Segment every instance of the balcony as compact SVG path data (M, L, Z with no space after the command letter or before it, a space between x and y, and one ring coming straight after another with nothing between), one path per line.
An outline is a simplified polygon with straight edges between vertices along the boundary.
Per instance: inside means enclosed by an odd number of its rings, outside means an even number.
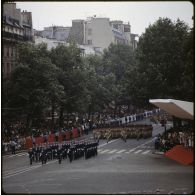
M31 36L24 36L13 33L3 31L3 40L4 38L7 39L14 41L33 41L33 37Z

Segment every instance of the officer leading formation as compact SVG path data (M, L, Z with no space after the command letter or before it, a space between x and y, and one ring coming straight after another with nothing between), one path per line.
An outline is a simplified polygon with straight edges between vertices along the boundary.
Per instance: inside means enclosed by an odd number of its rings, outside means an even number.
M97 156L98 152L98 142L96 141L91 141L89 140L87 141L72 142L66 143L66 142L62 144L56 143L58 142L48 145L35 147L31 148L28 152L30 161L30 165L32 165L33 162L42 162L40 163L45 164L50 160L58 160L58 163L61 164L62 160L67 159L69 159L70 164L73 160L76 160L83 157L86 159L89 159L90 157Z

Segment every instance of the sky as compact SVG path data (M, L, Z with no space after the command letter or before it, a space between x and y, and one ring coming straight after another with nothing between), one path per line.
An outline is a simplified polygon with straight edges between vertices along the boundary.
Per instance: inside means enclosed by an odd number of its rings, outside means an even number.
M86 2L79 2L16 2L16 7L22 10L26 10L32 12L33 24L33 28L37 30L43 30L43 28L54 25L63 26L72 26L72 19L85 19L92 16L96 15L96 17L106 17L111 19L109 20L121 20L126 23L129 22L131 26L131 32L140 35L145 32L145 28L152 24L161 17L169 17L172 21L176 21L178 18L187 23L191 27L193 26L193 22L192 18L193 14L193 4L187 1L163 2L137 2L129 1L123 2L119 1L109 2L104 1L102 2Z

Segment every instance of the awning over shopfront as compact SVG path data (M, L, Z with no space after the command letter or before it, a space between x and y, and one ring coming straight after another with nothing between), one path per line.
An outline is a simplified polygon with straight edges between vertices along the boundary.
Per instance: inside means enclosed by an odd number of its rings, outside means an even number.
M192 120L194 119L194 115L193 102L182 101L178 100L170 99L151 99L148 101L152 104L153 104L161 109L174 116L180 118L184 119L188 119Z

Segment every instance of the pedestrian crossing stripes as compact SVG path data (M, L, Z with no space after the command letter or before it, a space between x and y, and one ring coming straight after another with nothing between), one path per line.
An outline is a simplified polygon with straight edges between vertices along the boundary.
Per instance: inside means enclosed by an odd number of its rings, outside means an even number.
M134 152L136 154L140 153L142 150L136 150L138 151Z
M148 150L144 152L141 154L146 154L150 152L152 150Z
M138 149L135 148L130 150L122 149L98 149L98 153L101 154L140 154L144 155L148 154L152 152L152 150L148 150Z
M121 153L127 150L121 150L116 152L117 153Z
M112 150L108 152L110 154L116 152L118 150Z
M135 149L131 149L130 151L129 149L129 153L133 152L134 150L135 152Z
M105 153L109 151L111 151L107 149L107 150L100 151L101 154Z

